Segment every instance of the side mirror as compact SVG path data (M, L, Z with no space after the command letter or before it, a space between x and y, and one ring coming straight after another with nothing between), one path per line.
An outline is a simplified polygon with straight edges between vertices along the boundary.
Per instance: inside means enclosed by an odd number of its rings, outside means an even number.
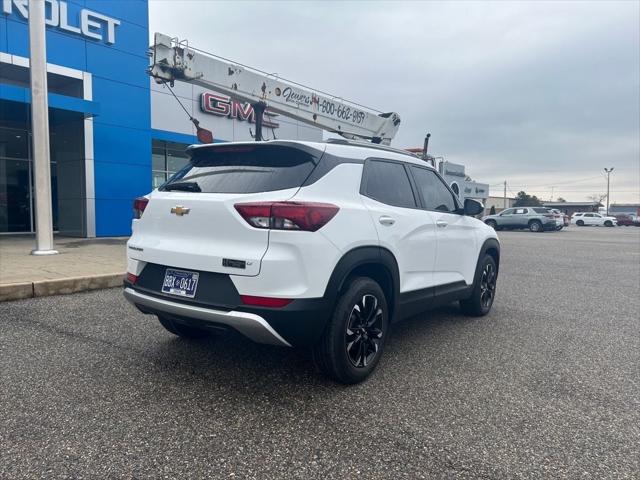
M476 216L484 212L484 208L483 204L476 200L467 198L464 202L464 214L468 216Z

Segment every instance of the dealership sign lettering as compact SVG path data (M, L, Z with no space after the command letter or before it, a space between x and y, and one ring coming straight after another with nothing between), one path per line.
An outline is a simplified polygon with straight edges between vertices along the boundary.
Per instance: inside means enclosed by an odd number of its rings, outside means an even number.
M208 92L201 94L201 109L203 112L219 116L255 123L255 113L253 107L248 103L242 103L231 100L229 96ZM263 123L263 127L274 129L279 127L279 124L275 122L272 118L275 114L267 110L264 114Z
M78 17L75 22L70 21L67 2L59 0L45 0L45 21L46 25L68 32L96 40L100 41L104 41L108 44L115 44L116 40L116 27L122 23L118 20L84 8L80 10ZM15 12L23 18L28 20L28 0L2 0L3 12L6 15L10 15Z

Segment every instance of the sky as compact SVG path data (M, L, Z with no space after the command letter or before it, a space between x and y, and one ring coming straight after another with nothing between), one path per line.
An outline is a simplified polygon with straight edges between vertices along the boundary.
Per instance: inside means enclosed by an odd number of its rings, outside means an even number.
M437 2L253 1L154 0L150 1L150 29L186 39L196 47L380 110L398 112L403 121L392 145L399 147L421 147L426 131L431 133L429 153L466 166L466 172L475 180L491 184L491 195L502 195L505 179L510 197L522 190L546 200L561 197L569 201L581 201L593 194L606 194L605 167L615 167L611 177L611 202L640 202L640 1Z

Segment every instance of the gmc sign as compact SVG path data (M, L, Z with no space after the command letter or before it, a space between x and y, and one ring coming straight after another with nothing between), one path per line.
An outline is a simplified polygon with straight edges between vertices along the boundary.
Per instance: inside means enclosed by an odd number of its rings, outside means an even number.
M206 92L201 94L201 110L206 113L236 119L242 121L247 121L251 123L255 123L255 113L250 103L240 103L236 101L232 101L229 96L210 92ZM276 115L268 110L264 112L263 123L263 127L274 129L280 126L272 118Z

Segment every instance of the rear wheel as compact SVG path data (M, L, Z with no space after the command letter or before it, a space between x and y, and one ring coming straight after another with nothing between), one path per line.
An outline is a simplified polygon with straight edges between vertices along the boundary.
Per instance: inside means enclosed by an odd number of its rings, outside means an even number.
M209 335L208 331L194 327L192 327L175 322L168 318L160 316L158 316L158 320L166 330L175 335L186 338L202 338Z
M494 220L488 220L484 223L489 226L495 230L497 229L497 222Z
M320 341L313 349L313 359L319 370L336 381L347 384L357 383L367 378L377 365L382 354L388 331L389 318L386 298L380 286L370 278L360 277L353 280L345 292L340 296L331 319Z
M584 226L584 221L582 220L578 220L576 223L577 226Z
M541 222L537 220L532 220L529 224L529 228L531 232L539 232L543 231L543 227Z
M486 254L478 265L475 276L475 282L471 298L460 301L460 306L464 314L472 316L483 316L490 312L495 297L497 281L497 266L495 260L490 255Z

